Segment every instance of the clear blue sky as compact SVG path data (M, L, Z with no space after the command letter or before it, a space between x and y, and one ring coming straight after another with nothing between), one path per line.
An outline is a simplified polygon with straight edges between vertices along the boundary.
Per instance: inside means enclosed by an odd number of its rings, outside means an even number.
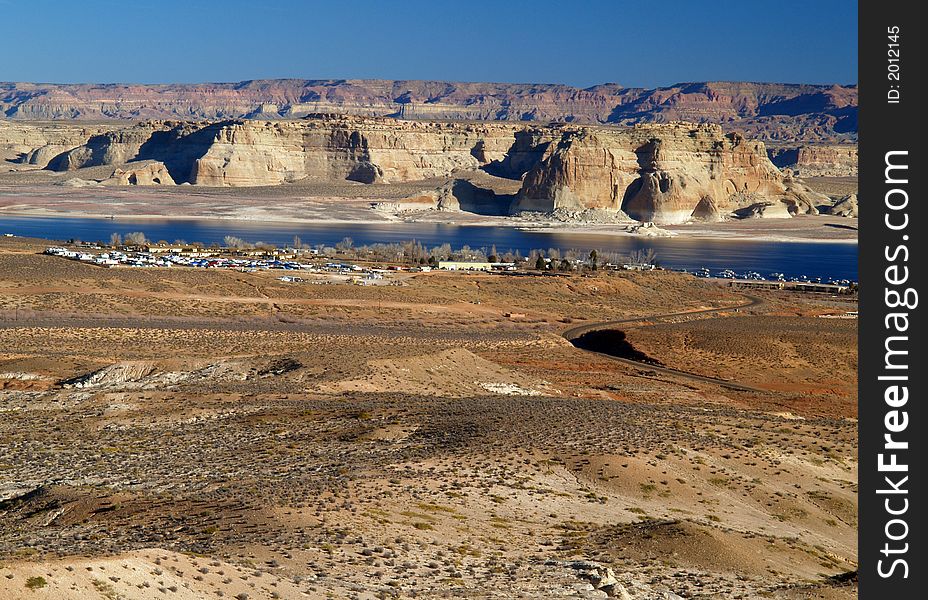
M779 0L771 2L715 0L587 0L486 1L482 0L289 1L281 0L0 0L0 41L5 55L0 72L0 81L69 82L210 82L268 78L363 78L566 83L583 87L604 82L651 87L686 81L731 80L823 83L857 83L857 2L853 0Z

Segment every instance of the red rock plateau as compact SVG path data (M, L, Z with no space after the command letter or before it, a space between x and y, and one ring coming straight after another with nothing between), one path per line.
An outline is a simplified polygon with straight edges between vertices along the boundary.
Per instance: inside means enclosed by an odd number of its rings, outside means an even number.
M358 80L307 80L287 79L223 83L148 85L140 84L58 84L0 83L0 111L9 120L132 120L155 119L205 120L297 118L318 112L433 120L563 122L597 124L623 124L681 121L718 123L754 138L787 142L856 142L858 90L856 86L720 82L683 83L657 89L629 88L610 83L582 89L558 84L471 83L428 81Z

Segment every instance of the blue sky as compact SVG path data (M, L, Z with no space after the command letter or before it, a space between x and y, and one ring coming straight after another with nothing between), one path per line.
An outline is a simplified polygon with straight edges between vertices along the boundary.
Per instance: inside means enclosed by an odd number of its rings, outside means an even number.
M620 0L453 1L393 0L389 1L181 0L0 0L0 43L5 54L0 81L75 82L142 82L146 83L228 81L264 78L363 78L566 83L583 87L604 82L651 87L686 81L733 80L822 83L855 83L857 78L857 1L825 0L734 1Z

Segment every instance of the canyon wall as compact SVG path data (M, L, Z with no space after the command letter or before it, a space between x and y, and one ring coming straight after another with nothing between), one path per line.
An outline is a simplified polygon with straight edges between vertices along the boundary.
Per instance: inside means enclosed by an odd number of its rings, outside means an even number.
M86 167L114 166L106 184L141 185L267 186L297 182L328 182L393 183L445 180L481 170L521 185L515 197L488 195L474 188L467 195L482 211L493 212L492 202L507 203L496 212L602 209L625 212L637 220L676 223L692 219L716 220L741 209L757 215L813 213L820 199L770 162L763 142L748 139L737 133L724 133L719 125L681 123L649 124L626 127L556 124L537 126L506 123L461 123L416 121L337 115L312 115L301 120L240 120L221 122L150 121L90 135L84 143L50 158L46 169L57 171L77 171ZM24 124L17 124L17 141L45 144L48 140L37 134L31 139Z
M104 165L118 166L137 161L157 161L165 164L175 182L201 185L234 187L275 185L306 179L324 181L350 180L365 183L390 183L422 180L447 176L456 170L473 170L485 165L494 165L502 173L529 159L509 154L521 126L508 124L460 124L314 114L311 118L289 121L240 120L214 123L202 122L146 121L127 128L95 134L78 146L66 150L48 160L47 169L65 171ZM525 150L526 157L533 155L530 149Z
M10 122L0 119L0 160L35 165L43 168L56 156L66 151L82 145L92 136L117 130L125 125L111 123L103 124L86 124L81 122L33 123Z
M191 178L192 183L204 185L268 185L309 178L323 181L348 180L366 183L392 183L446 177L456 170L473 170L493 161L502 161L512 144L516 128L510 125L484 124L459 124L405 121L390 119L329 116L288 122L235 122L221 125L208 151L196 161Z
M624 129L578 128L565 131L558 141L550 145L542 159L526 175L513 210L543 210L595 208L622 210L634 219L664 224L685 222L692 219L717 220L735 211L764 206L783 207L782 214L815 214L820 197L779 171L769 160L763 142L747 139L736 133L724 134L720 126L676 123L661 125L641 125Z
M146 120L296 119L316 112L373 117L386 116L404 119L469 121L557 122L595 124L623 124L681 121L719 123L758 139L812 142L857 141L857 86L724 82L683 83L655 89L629 88L607 83L582 89L560 84L526 84L383 80L305 80L287 79L203 84L56 84L0 83L0 115L12 120Z

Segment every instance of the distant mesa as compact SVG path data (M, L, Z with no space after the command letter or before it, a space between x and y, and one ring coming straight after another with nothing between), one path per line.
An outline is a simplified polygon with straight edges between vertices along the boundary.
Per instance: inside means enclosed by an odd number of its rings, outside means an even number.
M631 125L637 123L683 121L698 123L719 123L754 138L777 142L856 143L858 90L856 86L726 82L683 83L655 89L629 88L610 83L582 89L560 84L527 84L386 80L310 80L288 79L202 84L126 85L0 83L0 113L10 120L163 120L296 119L312 113L323 113L418 120L548 122Z
M768 153L773 163L779 167L789 170L793 175L800 177L852 177L858 175L858 152L856 144L817 144L783 145L775 143L772 147L768 148Z

